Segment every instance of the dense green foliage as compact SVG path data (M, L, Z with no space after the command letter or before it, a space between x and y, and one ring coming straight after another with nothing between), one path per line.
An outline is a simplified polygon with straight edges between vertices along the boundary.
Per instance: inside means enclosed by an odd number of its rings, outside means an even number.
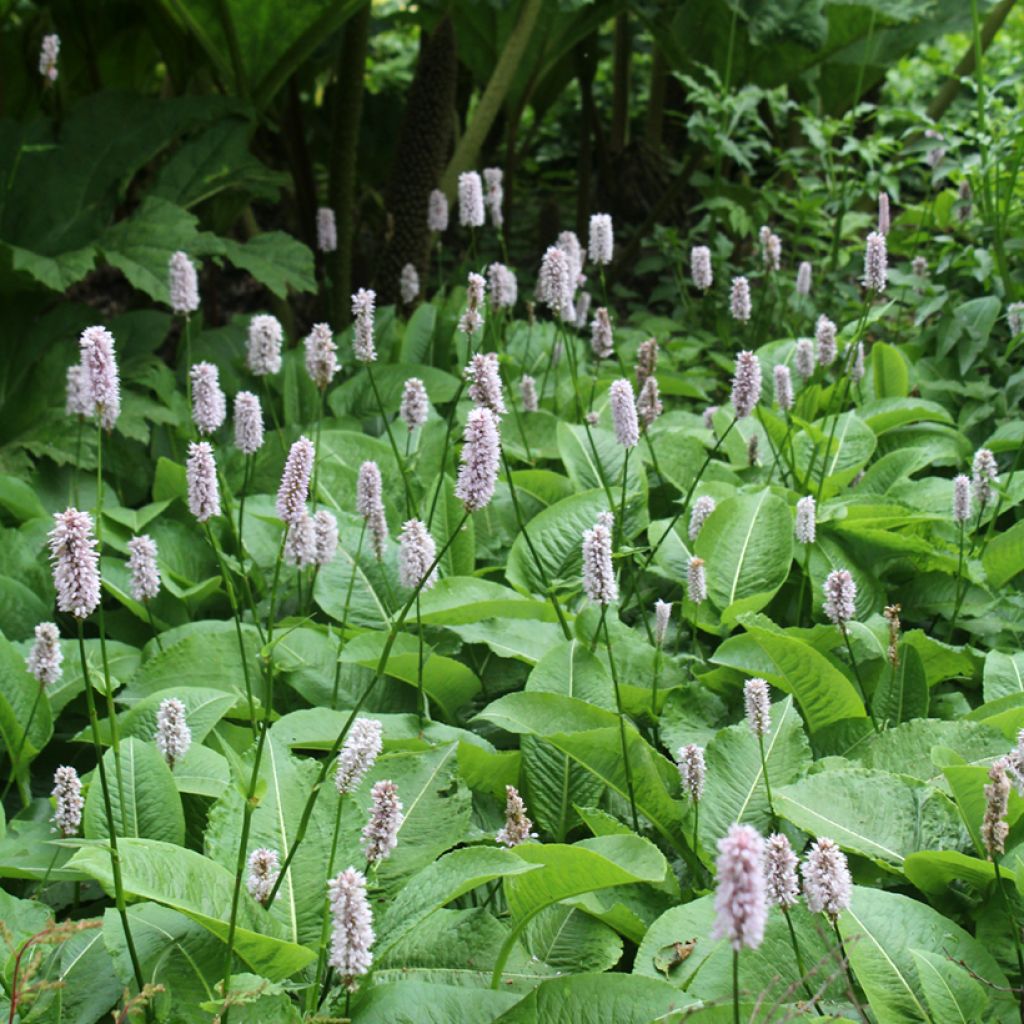
M1002 4L904 0L648 3L619 0L429 4L183 0L38 5L0 0L0 303L0 979L0 1012L21 1024L93 1024L96 1020L564 1024L724 1021L1011 1022L1024 1007L1024 746L1024 364L1021 14ZM738 822L785 836L799 856L827 836L847 858L853 894L834 914L770 907L763 937L738 954L714 934L719 843ZM254 455L240 452L232 416L210 431L221 508L209 519L195 515L196 362L212 363L229 403L243 390L260 398L266 438ZM612 212L614 258L586 264L572 291L593 301L577 321L537 293L542 254L570 226L583 238L595 211ZM297 569L277 496L287 455L300 436L315 442L315 470L299 501L338 520L337 553ZM466 509L467 418L484 400L465 368L480 353L494 353L504 402L495 492ZM115 338L122 406L112 431L65 407L65 383L85 329L100 324ZM79 616L55 586L47 536L70 506L89 512L99 541L102 599ZM368 971L331 967L328 881L350 866L365 875L375 937ZM458 173L504 167L504 228L459 225ZM356 719L381 722L384 750L356 787L339 794L334 765ZM394 782L405 814L390 855L369 863L363 826L382 779ZM610 386L651 376L662 403L629 443ZM615 599L601 601L582 550L609 511ZM277 316L285 337L280 369L254 374L252 316ZM180 250L199 268L199 309L172 313L168 263ZM325 321L341 368L325 388L311 380L305 339ZM144 534L158 545L159 595L140 597L128 545ZM52 791L59 766L73 766L83 786L82 820L66 830ZM29 656L41 622L59 628L62 670L43 686ZM885 280L872 280L864 262L884 192L891 205ZM399 537L413 518L426 523L435 548L412 578ZM249 857L272 849L283 866L271 898L251 896ZM763 387L748 416L733 382L739 353L756 353ZM379 466L386 533L356 501L365 462ZM743 704L748 679L771 687L770 725L759 737ZM696 801L677 765L686 744L702 748L707 781ZM348 294L377 289L369 361ZM427 233L426 193L439 186L454 200L449 229ZM527 842L503 844L509 786L523 796ZM182 757L168 752L167 701L179 701L191 742ZM317 251L317 208L335 209L341 253ZM499 259L518 273L518 300L500 305L491 268ZM39 43L51 31L62 37L56 80L38 74ZM856 585L852 616L825 608L838 571ZM425 421L410 427L402 395L411 377L426 386ZM612 355L594 352L591 318L610 309ZM475 273L489 278L480 328L466 322ZM690 249L709 246L714 284L695 286ZM752 315L730 312L735 278L750 285ZM400 298L396 266L418 270L416 294ZM778 366L788 369L795 400L780 395ZM816 503L812 538L797 513ZM672 605L663 634L655 602Z

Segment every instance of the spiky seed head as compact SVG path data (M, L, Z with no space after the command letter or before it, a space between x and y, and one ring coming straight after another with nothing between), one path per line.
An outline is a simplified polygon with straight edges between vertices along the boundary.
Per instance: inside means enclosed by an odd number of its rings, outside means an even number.
M397 846L398 834L404 820L402 803L399 798L396 784L390 780L378 780L371 789L371 807L368 821L362 832L364 856L371 865L376 865L388 857Z
M338 523L334 514L327 510L322 509L317 511L313 517L315 536L315 551L314 562L318 567L322 567L334 560L339 541Z
M422 380L418 378L408 378L404 384L399 415L410 431L424 425L427 421L429 408L429 400L425 386Z
M730 297L730 312L733 319L744 324L750 321L752 314L752 307L749 280L744 276L737 276L732 279Z
M66 400L65 411L68 416L92 417L95 412L95 406L89 388L88 374L86 368L79 362L68 367L66 377Z
M46 80L47 84L55 82L58 76L58 58L60 46L60 37L56 34L47 34L42 39L40 49L38 67L40 75Z
M707 589L705 564L703 560L695 556L690 559L687 569L687 594L690 601L698 606L707 599Z
M987 448L979 448L975 454L972 463L972 479L974 491L974 498L979 507L983 509L991 502L993 494L993 485L998 481L998 466L995 458L991 450Z
M598 522L590 529L584 531L582 539L582 568L583 588L586 595L592 602L605 606L618 600L618 588L614 573L612 557L612 538L611 525L599 517Z
M890 230L890 199L887 192L883 191L878 194L878 224L877 231L883 235L887 235Z
M792 380L789 367L783 364L777 364L773 369L775 398L780 410L787 412L792 409L794 401Z
M485 220L485 210L481 177L476 171L467 171L461 173L458 178L459 221L461 226L473 228L483 227Z
M787 837L781 833L776 833L769 836L766 843L765 870L766 893L768 904L787 910L798 903L800 890L797 872L798 860Z
M266 314L258 314L251 318L248 326L247 339L246 365L249 372L256 376L264 376L278 373L282 365L283 326L276 317Z
M744 685L744 703L746 719L751 732L756 736L763 737L771 731L771 716L770 693L768 683L762 678L756 677L747 680Z
M351 310L354 320L352 346L356 360L365 364L375 362L377 357L374 341L374 324L376 295L373 290L360 288L351 298Z
M672 606L671 603L658 599L655 603L655 616L654 637L656 646L660 648L664 643L667 632L670 619Z
M417 519L411 519L405 523L399 536L399 579L402 586L410 589L415 588L423 581L422 591L432 589L438 578L437 566L431 567L436 557L436 544L424 523Z
M192 737L186 719L186 710L184 704L176 698L169 698L162 701L157 712L155 739L156 745L171 769L184 758L191 745Z
M609 399L613 424L618 442L626 449L634 448L639 443L639 426L635 399L631 382L625 378L620 378L612 382L609 391Z
M591 332L591 349L596 358L601 359L607 358L613 355L614 349L613 330L608 309L602 306L595 309L594 316L590 326Z
M51 792L55 799L55 812L52 820L63 838L69 838L77 834L81 824L84 802L81 796L81 783L77 772L73 767L61 765L54 772L54 786Z
M716 502L709 496L703 495L695 499L692 508L688 528L688 536L691 542L696 540L704 523L716 508Z
M825 913L833 922L842 911L849 908L852 895L852 882L846 857L834 841L823 836L811 845L802 868L804 893L808 909L813 913Z
M209 442L189 443L186 473L189 510L199 522L203 523L221 514L220 497L215 458L213 449Z
M234 435L235 447L245 455L252 455L262 447L264 440L264 427L261 403L258 396L248 391L241 391L236 394L234 402Z
M766 892L763 869L764 853L764 840L755 828L749 825L733 824L724 838L719 841L716 865L715 922L710 936L714 939L726 938L734 950L755 949L762 944L767 914Z
M455 488L455 496L462 500L467 511L474 512L485 508L494 496L500 460L500 432L497 418L489 408L479 406L469 411L464 434L464 444L461 454L461 465Z
M823 314L817 318L815 330L815 338L817 345L817 362L824 367L830 366L835 361L837 353L837 346L836 339L837 331L836 324Z
M575 311L573 299L575 287L569 258L563 250L557 246L550 246L544 253L538 278L536 293L537 300L548 308L552 314L567 322L572 322L575 318Z
M828 576L823 586L825 597L823 609L830 621L844 630L847 622L853 619L856 613L855 603L857 590L856 584L848 570L833 570Z
M592 263L602 266L611 264L613 256L614 240L612 219L609 214L599 213L591 215L589 225L588 248L588 257Z
M356 979L368 973L373 960L371 948L375 940L372 912L366 893L366 881L364 875L352 866L329 881L328 887L332 924L331 945L328 963L335 970L343 987L351 993L359 987Z
M219 382L219 372L217 366L208 362L200 362L191 366L192 394L192 417L200 436L207 436L215 432L224 422L227 410L226 399Z
M60 637L58 628L53 622L44 622L36 625L34 631L34 642L26 658L26 667L28 671L42 687L55 683L62 677L62 666L63 656L60 646Z
M814 342L808 338L801 338L796 341L794 360L797 371L804 380L808 379L814 372L815 363Z
M401 269L399 280L399 290L402 304L406 306L412 305L420 295L420 280L416 265L408 261Z
M504 400L497 353L478 353L472 356L464 371L464 377L469 382L468 395L477 405L488 409L498 417L505 415L507 410Z
M500 229L503 225L503 171L499 167L484 168L483 175L485 190L485 204L490 217L492 226L496 229Z
M429 231L442 233L447 230L449 218L449 208L446 196L440 189L432 189L428 201L427 222Z
M319 251L326 254L336 251L338 246L336 218L335 211L328 207L321 207L317 209L316 221L317 247Z
M639 418L646 428L650 428L661 414L663 410L657 379L653 376L649 376L643 383L636 404L636 411Z
M704 791L706 772L704 749L695 744L688 744L679 748L677 759L677 765L683 790L691 801L696 804L701 800Z
M813 269L812 264L808 261L803 261L799 264L796 278L795 289L797 294L801 296L808 296L811 290Z
M322 392L326 391L339 369L337 357L337 347L334 341L332 328L326 323L317 323L312 326L310 333L304 341L306 370L310 378L318 389Z
M982 839L990 861L1005 852L1005 842L1009 832L1009 827L1005 819L1007 815L1010 786L1005 765L1002 760L996 760L989 769L989 782L984 788L986 804L980 831Z
M121 410L120 382L113 335L100 325L84 329L80 337L81 363L85 367L92 406L101 426L108 432L113 430Z
M520 379L519 385L524 412L537 412L539 409L539 405L535 379L531 375L524 374Z
M130 591L134 600L144 603L158 597L161 585L158 563L158 550L156 542L148 535L144 534L133 538L127 542L129 557L127 564L130 574Z
M515 847L538 837L537 833L532 831L533 823L528 816L525 804L520 794L514 786L506 785L506 796L505 823L496 836L496 842L509 848Z
M313 442L303 435L291 445L284 467L276 500L276 512L279 519L290 526L306 516L306 504L315 458L315 448Z
M186 316L198 310L200 301L196 268L184 251L175 251L170 258L168 266L168 287L172 311L176 314Z
M359 718L353 723L338 757L334 780L337 791L341 795L350 794L356 790L365 776L373 766L383 749L381 722L375 719Z
M736 417L742 419L750 415L760 399L762 384L760 363L756 355L749 351L742 351L737 355L731 398Z
M509 267L499 262L494 262L488 267L487 278L487 291L490 297L490 303L493 309L511 309L516 305L518 294L518 283L516 275Z
M952 516L955 523L962 526L969 520L971 512L971 479L964 474L958 474L953 482Z
M54 525L48 536L53 577L58 609L79 619L84 619L93 612L100 602L100 586L99 557L92 519L89 513L70 507L63 512L54 514Z
M863 285L869 291L880 294L885 291L887 284L887 251L886 236L880 232L876 231L868 235L865 252L864 263Z
M287 529L283 551L283 557L286 564L295 566L299 571L316 563L316 531L313 519L304 508L302 517L287 525Z
M690 253L690 261L691 277L694 285L700 292L706 292L713 286L713 276L711 252L707 246L698 245L692 247Z
M795 529L796 542L806 545L815 543L816 537L816 503L813 496L808 495L799 499L796 506Z
M252 898L265 906L279 877L279 856L276 850L265 848L258 848L251 853L248 859L248 868L247 891Z

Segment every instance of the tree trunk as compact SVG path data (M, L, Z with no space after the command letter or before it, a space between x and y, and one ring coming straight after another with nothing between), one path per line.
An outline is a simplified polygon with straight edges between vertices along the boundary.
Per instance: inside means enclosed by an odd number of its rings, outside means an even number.
M664 114L668 73L668 64L661 46L655 46L651 70L650 93L646 119L646 141L655 149L661 149L663 137Z
M427 206L431 190L437 187L450 152L454 128L454 112L457 72L456 40L452 21L446 17L424 38L415 75L409 90L393 163L393 172L386 196L386 208L393 221L393 234L379 261L375 277L375 287L382 302L393 301L397 295L400 271L406 263L414 263L424 282L428 252Z
M337 250L327 262L331 281L331 315L336 328L350 320L350 295L352 291L352 268L356 213L357 159L364 91L363 84L372 4L366 2L345 25L338 64L335 99L333 133L329 169L328 198L337 220Z
M610 150L613 155L621 153L628 142L630 70L631 56L631 35L628 14L623 13L616 18L614 36L613 71L613 105L610 138Z

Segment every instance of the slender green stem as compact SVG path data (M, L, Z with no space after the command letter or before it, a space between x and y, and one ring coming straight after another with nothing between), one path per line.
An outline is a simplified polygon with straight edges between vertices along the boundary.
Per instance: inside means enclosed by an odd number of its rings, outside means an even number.
M78 477L81 461L81 452L84 418L80 414L77 418L76 433L75 456L74 468L72 472L71 487L72 505L77 508L78 506Z
M356 575L358 569L366 528L366 521L364 520L360 530L359 538L345 597L339 635L339 648L336 660L333 684L331 709L337 709L337 704L341 665L340 656L345 643L345 632L347 625L347 618Z
M992 856L996 887L1004 904L1011 931L1014 937L1015 950L1018 967L1019 976L1024 978L1024 954L1021 943L1021 929L1014 914L1010 897L1006 893L1000 868L998 856ZM1024 1018L1024 994L1021 994L1021 1013Z
M417 685L419 698L418 703L418 713L419 725L421 732L425 721L429 720L429 709L424 688L423 674L424 664L424 654L423 631L420 610L420 597L417 592L415 601L418 647L417 678Z
M518 526L533 559L535 566L556 614L566 640L571 639L572 635L560 603L552 590L550 581L547 572L531 539L520 507L510 465L502 447L501 456L503 465Z
M306 1006L307 1013L311 1013L316 1009L317 995L320 991L326 965L327 952L331 923L330 902L327 896L324 903L319 952L314 983L307 989ZM344 795L339 793L333 829L331 851L328 860L327 879L331 880L334 876L334 868L344 799Z
M698 855L699 827L700 801L694 801L694 814L693 829L691 845L694 855Z
M967 584L963 577L965 536L965 525L962 521L959 525L958 560L954 606L953 613L950 621L947 641L951 643L962 602L966 596Z
M412 518L418 511L413 496L404 459L402 457L392 431L390 422L385 412L373 371L372 363L366 363L366 369L377 404L393 454L401 474L406 500L406 512L408 518Z
M799 944L788 907L782 906L780 908L786 921L789 933L804 991L809 1000L816 1005L815 999L807 978L807 974Z
M866 697L864 688L857 661L853 651L849 637L849 633L844 623L839 627L843 637L857 685L862 701L866 702ZM873 725L876 732L881 731L875 715L872 710L871 715Z
M44 685L39 683L26 725L19 740L16 751L11 759L11 774L0 797L0 802L5 799L12 785L18 777L22 753L43 695ZM23 805L27 807L31 801L31 794L19 779L18 783Z
M191 418L192 414L192 392L191 369L192 368L190 318L186 313L182 319L182 332L184 336L186 355L185 367L187 412L188 418L186 426L186 433L188 437L195 437L194 425Z
M129 956L138 991L142 992L144 985L143 976L128 917L109 785L104 762L104 753L99 731L99 724L85 650L83 620L77 619L79 650L84 683L87 709L96 757L110 845L109 849L117 912L121 920Z
M463 378L450 404L446 419L446 429L441 458L438 477L438 482L433 495L426 523L427 527L431 526L437 503L444 484L448 455L451 444L451 438L455 414L462 393L465 387L465 381Z
M628 797L630 805L633 829L639 834L639 822L626 734L625 717L621 700L621 693L607 623L607 605L603 605L597 631L595 631L595 641L598 632L603 631L616 700L622 756Z
M733 1014L734 1024L740 1024L740 1001L739 978L739 951L734 948L732 963L733 995Z
M773 828L777 826L777 816L774 808L764 748L764 739L763 735L758 733L758 741L759 751L762 773L764 779L768 805L772 821Z
M237 600L231 580L219 546L216 541L208 520L204 525L208 542L216 558L232 611L242 668L249 714L250 727L254 737L257 733L257 725L253 691L249 674L248 659Z
M310 494L314 515L317 509L318 493L318 477L320 458L320 443L325 407L325 390L320 390L318 413L315 431L314 449L315 453L313 469L312 483Z
M1013 479L1020 465L1022 454L1024 454L1024 445L1018 445L1016 453L1004 486L997 499L996 505L986 531L985 538L980 548L978 558L982 560L986 548L994 532L997 520L1001 511L1004 497L1009 494Z
M867 1024L868 1018L856 997L856 985L852 970L838 926L838 918L831 918L831 922L841 960L844 967L850 989L849 994L862 1020Z
M430 578L434 570L441 561L464 526L469 517L469 512L464 512L452 533L438 553L389 629L373 676L364 688L321 765L317 778L310 790L292 843L281 867L278 879L267 902L272 901L280 887L298 848L305 836L318 794L354 720L378 682L385 673L389 656L399 632L426 580Z
M150 602L147 600L143 603L147 613L147 617L159 651L162 653L164 649L161 638L156 626Z
M277 413L277 409L270 392L267 375L261 375L261 381L265 404L269 410L275 429L282 454L286 454L286 447L284 437L283 429Z
M651 692L651 718L656 720L657 714L657 702L662 656L662 649L660 644L656 647L655 656L655 660Z
M678 512L671 519L667 528L649 553L640 567L639 572L633 575L631 590L622 604L620 614L624 614L628 607L630 601L638 597L639 577L652 563L658 551L665 540L672 532L679 519L684 516L688 510L690 501L707 467L737 422L735 416L728 426L707 454L701 467L690 486Z

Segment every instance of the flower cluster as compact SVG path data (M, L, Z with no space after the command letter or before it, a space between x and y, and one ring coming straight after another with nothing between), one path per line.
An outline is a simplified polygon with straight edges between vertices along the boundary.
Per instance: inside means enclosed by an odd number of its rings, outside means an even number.
M533 824L526 812L526 808L521 796L515 787L511 785L506 785L506 815L505 824L496 836L496 842L510 848L520 845L539 836L532 830Z

